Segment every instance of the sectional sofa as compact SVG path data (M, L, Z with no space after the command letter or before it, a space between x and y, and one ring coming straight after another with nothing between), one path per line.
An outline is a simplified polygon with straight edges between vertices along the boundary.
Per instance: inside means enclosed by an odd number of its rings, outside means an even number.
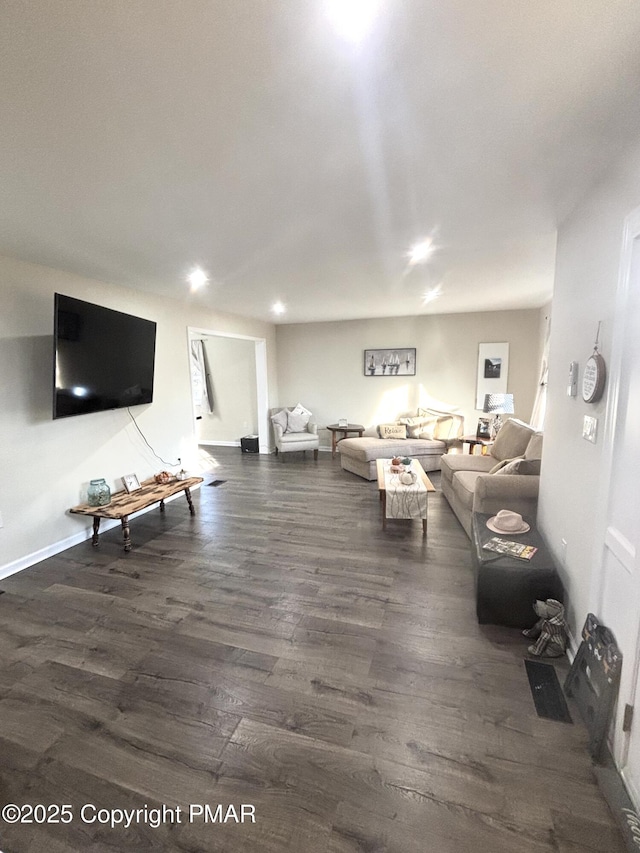
M377 436L364 436L360 438L349 438L341 440L337 447L340 455L341 467L345 470L371 481L377 478L376 460L379 458L410 457L419 461L425 472L439 470L442 457L454 443L458 444L464 428L464 418L460 415L419 408L417 416L402 418L392 424L383 424L377 427Z

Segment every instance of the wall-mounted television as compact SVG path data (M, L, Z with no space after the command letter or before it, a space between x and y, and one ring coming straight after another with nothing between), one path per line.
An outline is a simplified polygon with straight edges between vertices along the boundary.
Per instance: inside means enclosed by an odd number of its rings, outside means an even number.
M53 418L58 418L150 403L153 398L156 323L71 297L56 293L54 309L54 338L55 350Z

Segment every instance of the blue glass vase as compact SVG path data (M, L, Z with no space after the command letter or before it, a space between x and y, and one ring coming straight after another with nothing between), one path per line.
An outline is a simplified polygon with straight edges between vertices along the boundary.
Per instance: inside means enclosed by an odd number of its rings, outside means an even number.
M91 480L87 491L88 497L88 502L89 506L98 507L108 505L111 500L111 491L104 478Z

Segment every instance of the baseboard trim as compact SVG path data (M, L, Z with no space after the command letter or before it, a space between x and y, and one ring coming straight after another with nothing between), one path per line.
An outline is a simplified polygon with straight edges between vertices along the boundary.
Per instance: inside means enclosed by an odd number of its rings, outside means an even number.
M593 767L600 788L610 809L618 824L626 846L630 852L637 853L640 848L640 816L629 794L624 778L615 765L608 748L605 752L604 764Z
M240 447L242 442L238 441L199 440L197 445L208 446L217 446Z
M51 544L0 567L0 580L7 578L62 552L91 538L93 534L92 525L77 533ZM100 532L121 526L119 520L101 519ZM135 518L158 508L156 503L129 516ZM165 499L165 504L183 496L182 491ZM190 489L193 491L200 488L202 484L198 483Z

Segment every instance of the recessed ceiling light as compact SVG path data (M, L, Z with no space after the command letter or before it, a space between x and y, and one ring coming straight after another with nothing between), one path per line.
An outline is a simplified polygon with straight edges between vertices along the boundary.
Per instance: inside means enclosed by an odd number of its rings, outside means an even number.
M272 307L272 312L277 315L282 315L286 310L286 306L280 301L275 302Z
M435 252L436 248L433 242L433 238L429 237L415 244L410 250L408 254L410 267L418 264L426 262Z
M433 301L442 295L442 285L438 283L438 285L428 290L424 293L423 299L423 303L427 304Z
M199 268L195 268L188 276L188 281L190 285L192 291L196 291L207 283L209 279L206 274L203 270Z
M354 44L358 44L371 32L381 4L379 0L324 0L328 16L339 36Z

